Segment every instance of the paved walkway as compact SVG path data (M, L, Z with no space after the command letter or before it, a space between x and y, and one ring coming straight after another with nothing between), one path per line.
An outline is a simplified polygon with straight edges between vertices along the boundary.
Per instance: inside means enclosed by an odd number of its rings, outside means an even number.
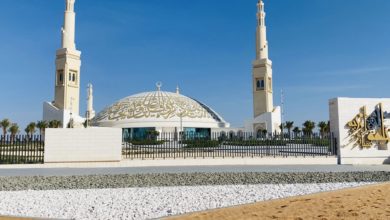
M130 167L134 168L149 167L167 167L200 166L235 166L250 165L254 166L273 165L308 165L312 164L317 165L333 165L337 164L337 157L290 157L286 158L282 157L247 158L235 157L237 158L191 158L149 159L142 160L140 159L133 159L135 160L126 159L116 162L87 162L81 163L79 162L63 163L28 164L10 165L0 165L0 169L15 169L22 168L20 169L35 168L115 168L125 168Z
M122 167L100 168L25 168L11 169L13 168L1 169L0 167L0 176L57 176L90 175L103 175L126 174L136 174L159 173L211 173L215 172L219 173L230 172L236 172L240 173L245 172L268 172L272 173L285 172L346 172L381 171L390 172L390 165L368 166L333 165L271 165L273 166L267 165L256 166L250 165L242 166L241 164L236 166L191 166L159 167Z

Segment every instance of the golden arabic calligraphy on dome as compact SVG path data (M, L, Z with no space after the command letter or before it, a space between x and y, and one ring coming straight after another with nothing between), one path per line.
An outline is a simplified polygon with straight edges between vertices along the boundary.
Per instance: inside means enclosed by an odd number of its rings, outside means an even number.
M175 93L160 91L156 91L154 92L150 92L142 93L127 97L121 100L99 113L95 119L97 121L108 120L112 121L129 119L152 118L159 118L168 119L176 117L199 118L215 118L215 115L205 106L197 101L182 95Z

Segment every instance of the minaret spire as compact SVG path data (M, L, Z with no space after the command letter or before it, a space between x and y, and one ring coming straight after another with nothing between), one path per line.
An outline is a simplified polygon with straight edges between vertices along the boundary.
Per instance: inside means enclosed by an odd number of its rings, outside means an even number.
M176 90L176 94L180 94L180 89L179 85L177 85Z
M64 18L64 24L62 28L62 48L66 48L68 49L75 50L76 49L75 42L75 15L74 8L75 0L66 0L66 8Z
M89 83L87 89L87 109L86 116L87 120L90 120L95 117L95 112L93 108L93 87L91 83Z
M265 22L266 12L265 14L264 4L263 0L259 0L258 5L257 3L258 9L257 16L258 22L257 26L256 39L256 59L259 60L264 59L268 59L268 45L266 31L267 33Z

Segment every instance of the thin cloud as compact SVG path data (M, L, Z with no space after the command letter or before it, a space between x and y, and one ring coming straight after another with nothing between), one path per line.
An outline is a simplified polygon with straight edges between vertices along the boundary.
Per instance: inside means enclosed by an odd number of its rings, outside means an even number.
M314 74L314 75L333 76L337 75L338 76L357 75L363 75L381 72L388 71L390 70L390 67L365 67L367 68L350 69L338 70L319 72Z
M337 85L335 86L298 86L288 87L286 88L286 92L289 91L308 92L318 92L322 93L329 92L342 92L358 90L366 89L370 89L371 87L372 86L361 85L363 86L357 85Z

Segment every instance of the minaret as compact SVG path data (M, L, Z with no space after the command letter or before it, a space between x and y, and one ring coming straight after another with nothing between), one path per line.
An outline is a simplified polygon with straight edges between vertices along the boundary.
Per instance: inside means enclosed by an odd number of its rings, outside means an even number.
M93 108L93 88L92 84L88 84L87 95L87 106L86 119L89 120L93 119L95 116L95 112Z
M67 0L66 3L66 8L64 21L64 25L62 28L62 48L66 48L74 50L76 49L75 44L75 15L74 8L75 0Z
M253 100L254 116L255 118L265 113L273 111L273 99L272 76L272 63L268 56L268 45L266 33L265 18L266 15L264 9L264 5L263 0L259 0L258 5L257 19L256 44L256 59L253 63Z
M180 94L180 90L179 85L177 85L176 90L176 94Z
M268 59L268 46L266 29L265 22L265 17L266 15L264 9L264 2L261 0L259 0L259 3L257 4L258 8L257 17L258 21L257 22L256 41L256 58L257 60Z
M56 66L55 89L55 97L54 106L61 110L69 111L73 115L79 115L80 74L81 58L80 60L81 52L76 50L75 41L75 16L74 8L75 0L66 0L66 8L64 18L64 24L62 28L62 48L56 51Z

